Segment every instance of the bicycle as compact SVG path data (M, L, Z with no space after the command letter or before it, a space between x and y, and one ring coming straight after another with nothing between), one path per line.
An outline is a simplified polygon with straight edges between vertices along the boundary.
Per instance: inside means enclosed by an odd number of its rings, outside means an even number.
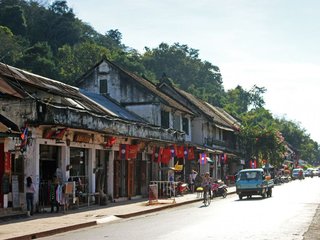
M211 197L209 193L209 186L205 186L207 187L204 187L204 200L203 202L205 206L209 206L211 202Z

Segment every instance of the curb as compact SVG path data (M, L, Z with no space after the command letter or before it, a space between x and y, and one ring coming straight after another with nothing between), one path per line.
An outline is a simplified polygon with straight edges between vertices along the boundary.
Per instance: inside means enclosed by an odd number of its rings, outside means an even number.
M51 236L57 234L78 229L92 226L97 225L97 223L96 221L92 221L90 222L84 223L60 228L49 230L41 232L30 234L18 237L10 238L5 239L7 240L26 240L35 239L43 237Z
M92 221L85 223L77 224L65 227L44 231L17 237L12 238L8 238L5 240L28 240L51 236L57 234L66 232L76 230L83 228L94 226L100 224L104 223L106 222L102 219L97 219L99 220ZM142 215L154 212L157 212L162 210L184 205L204 200L200 198L197 199L191 200L183 202L171 204L166 206L162 206L157 208L145 210L133 213L110 216L108 218L112 217L121 218L128 218ZM230 192L228 192L228 195L237 193L234 191Z

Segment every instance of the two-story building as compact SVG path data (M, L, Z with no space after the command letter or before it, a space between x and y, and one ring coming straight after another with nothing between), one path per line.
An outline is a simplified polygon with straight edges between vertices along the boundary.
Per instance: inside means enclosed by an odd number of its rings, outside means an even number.
M201 165L200 172L202 173L210 170L214 178L220 178L224 179L227 175L232 174L238 169L238 165L240 165L240 151L237 144L237 133L240 127L240 123L229 114L220 108L214 106L174 86L169 78L164 78L158 85L159 88L182 104L186 106L194 113L194 117L192 119L192 137L191 142L197 145L199 152L204 152L212 161L209 165L208 163Z
M165 129L172 134L180 131L185 133L185 142L181 144L174 143L170 144L163 142L152 143L153 147L158 148L162 148L162 154L167 155L172 147L176 149L186 148L192 152L188 156L188 160L193 160L196 158L192 156L194 147L191 140L192 139L191 120L194 116L193 112L189 110L186 106L180 103L162 91L154 84L148 80L130 72L107 60L103 59L82 76L77 83L77 86L89 92L107 96L113 99L128 110L138 115L151 124ZM164 164L160 165L160 170L167 167L168 165L172 167L176 165L182 166L186 165L190 165L190 161L184 161L187 158L183 155L175 154L170 159L168 164ZM156 173L159 171L154 171L152 176L156 179L167 180L167 173L160 171L160 175ZM185 168L182 167L183 171L180 172L180 177L185 178ZM115 162L120 162L117 158Z

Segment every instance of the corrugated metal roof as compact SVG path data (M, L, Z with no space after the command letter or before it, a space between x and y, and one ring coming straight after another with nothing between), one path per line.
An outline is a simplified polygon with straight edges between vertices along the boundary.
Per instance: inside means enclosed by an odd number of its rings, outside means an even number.
M0 78L6 85L11 87L9 88L4 88L3 86L3 91L7 94L15 96L16 92L20 92L24 93L24 97L34 98L36 100L42 101L53 105L67 107L71 107L75 109L87 110L100 115L105 116L115 116L107 110L105 106L103 107L89 99L80 93L79 89L70 85L54 80L30 73L30 72L25 71L0 63ZM29 93L27 89L38 89L48 93L50 95L59 96L58 102L54 99L42 99L38 96L39 92L37 93ZM11 90L6 92L6 89Z
M105 96L98 94L86 91L80 88L80 92L89 98L103 107L105 107L112 114L117 117L133 121L144 122L142 123L147 123L144 119L120 106L120 105L113 101L109 98Z
M79 97L79 89L70 85L65 84L61 82L28 72L2 63L0 63L0 71L1 75L8 79L12 79L17 80L31 86L36 86L36 87L47 91L48 92L61 96L68 96Z

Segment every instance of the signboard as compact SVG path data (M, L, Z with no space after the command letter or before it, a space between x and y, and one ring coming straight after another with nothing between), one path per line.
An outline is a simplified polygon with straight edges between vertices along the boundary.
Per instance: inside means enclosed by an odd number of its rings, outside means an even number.
M81 134L79 133L74 136L74 141L77 142L89 143L91 139L91 135L87 134Z

